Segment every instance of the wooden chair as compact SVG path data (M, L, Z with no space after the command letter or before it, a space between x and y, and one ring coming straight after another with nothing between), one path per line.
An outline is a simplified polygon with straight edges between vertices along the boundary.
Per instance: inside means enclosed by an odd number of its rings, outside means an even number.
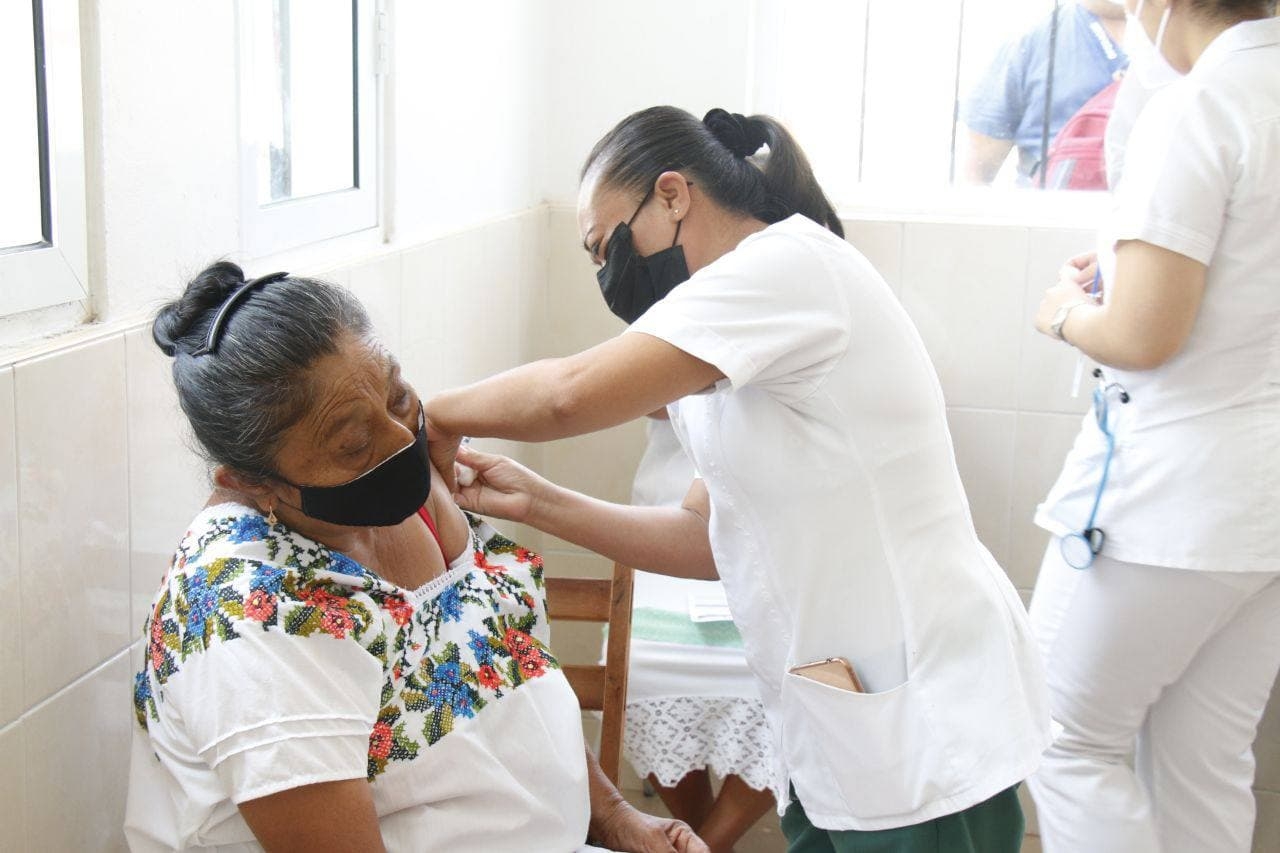
M616 785L618 781L625 713L630 643L633 588L633 570L616 562L611 579L546 578L546 595L549 620L557 620L608 623L609 631L604 665L561 665L583 709L602 711L602 726L598 760L605 775Z

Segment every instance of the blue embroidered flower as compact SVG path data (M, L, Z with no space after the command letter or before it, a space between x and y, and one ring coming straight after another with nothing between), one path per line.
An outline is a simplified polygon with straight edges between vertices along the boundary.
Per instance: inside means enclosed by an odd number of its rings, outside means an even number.
M447 588L439 594L436 600L445 621L460 621L462 616L462 601L456 585Z
M203 638L205 631L205 622L215 609L217 602L217 592L208 586L206 570L202 567L187 578L186 600L189 608L187 618L188 633L193 636Z
M468 631L470 639L468 644L475 656L478 665L482 666L487 665L491 665L493 661L493 650L487 637L474 630Z
M269 565L260 565L255 571L251 580L251 589L260 589L274 596L279 595L285 571L281 568Z
M432 674L432 680L426 691L427 700L430 705L438 709L446 706L452 708L458 704L457 693L466 691L461 681L461 671L459 665L455 662L448 662L436 666ZM469 709L470 701L468 696L466 702Z
M232 542L239 543L264 540L269 532L269 527L265 519L258 515L242 515L235 519L229 532L229 536Z
M134 695L135 706L142 707L147 700L151 698L151 690L150 681L145 670L135 674Z
M460 717L473 718L475 715L470 694L468 690L464 687L460 687L455 693L451 705L452 714L456 717Z
M358 577L364 575L364 569L360 564L348 557L338 552L332 552L332 559L327 569L332 572L348 576Z
M458 663L450 661L436 666L433 675L433 680L441 681L450 684L461 684L461 669Z

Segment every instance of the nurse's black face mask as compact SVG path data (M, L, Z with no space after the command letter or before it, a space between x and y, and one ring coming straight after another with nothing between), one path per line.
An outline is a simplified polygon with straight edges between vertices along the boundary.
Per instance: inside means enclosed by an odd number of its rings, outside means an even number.
M678 222L671 247L647 256L638 255L635 247L631 224L653 195L652 186L629 220L618 225L609 239L605 264L597 273L597 280L610 311L628 324L632 324L657 302L690 276L682 246L677 245L682 222Z
M431 474L424 416L420 405L418 428L413 442L365 473L343 484L332 486L313 486L299 485L279 478L300 491L302 505L296 508L310 517L334 524L348 526L390 526L399 524L423 506L430 492Z

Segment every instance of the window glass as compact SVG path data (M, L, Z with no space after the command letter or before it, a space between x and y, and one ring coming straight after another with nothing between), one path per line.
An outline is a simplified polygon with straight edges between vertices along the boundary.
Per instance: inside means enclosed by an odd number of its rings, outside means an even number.
M358 186L357 155L355 12L352 0L254 0L256 55L261 77L254 88L260 98L257 114L259 139L258 202L263 205L335 192Z
M0 126L0 250L44 242L43 213L45 203L41 177L41 147L37 79L37 32L33 22L33 3L12 1L0 4L0 114L6 118Z

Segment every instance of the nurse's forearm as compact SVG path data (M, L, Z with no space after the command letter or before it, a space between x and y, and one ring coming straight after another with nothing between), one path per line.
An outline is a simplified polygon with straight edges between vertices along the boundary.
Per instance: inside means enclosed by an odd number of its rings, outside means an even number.
M1072 310L1062 328L1063 338L1098 364L1122 370L1137 371L1150 370L1160 366L1173 356L1181 345L1181 340L1171 344L1171 336L1161 335L1158 329L1150 328L1135 329L1123 322L1106 305L1082 305Z
M669 507L640 507L614 504L548 483L546 490L538 498L525 522L534 527L625 565L677 577L714 581L718 576L710 545L706 520L690 509Z
M1082 305L1071 310L1061 330L1065 339L1099 364L1126 370L1151 370L1165 364L1181 350L1190 335L1199 311L1207 280L1207 268L1193 259L1141 241L1125 241L1117 248L1116 281L1107 291L1106 301L1101 305Z
M502 438L523 441L546 441L594 432L639 418L681 397L702 390L724 377L718 369L656 338L641 334L625 334L575 355L529 363L463 388L445 391L428 401L424 408L431 427L439 434Z

